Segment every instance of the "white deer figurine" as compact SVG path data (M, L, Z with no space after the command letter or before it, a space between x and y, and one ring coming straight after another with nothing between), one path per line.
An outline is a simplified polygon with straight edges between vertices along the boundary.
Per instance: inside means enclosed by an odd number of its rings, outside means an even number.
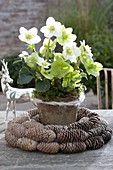
M10 86L9 83L13 83L13 79L10 78L12 77L10 77L7 65L8 63L3 60L1 60L2 64L2 70L0 71L1 83L2 91L4 95L5 95L7 99L6 114L5 121L7 121L8 115L9 110L12 103L13 109L14 110L12 110L15 118L16 116L16 102L20 102L25 101L23 102L31 101L33 100L32 95L33 97L32 92L36 89L32 88L28 88L22 89L15 88Z

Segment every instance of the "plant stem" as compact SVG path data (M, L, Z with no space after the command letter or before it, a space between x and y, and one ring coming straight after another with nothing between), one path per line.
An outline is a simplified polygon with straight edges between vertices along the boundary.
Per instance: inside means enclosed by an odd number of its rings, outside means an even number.
M50 38L49 38L47 51L46 55L46 59L49 59L49 48L50 42Z

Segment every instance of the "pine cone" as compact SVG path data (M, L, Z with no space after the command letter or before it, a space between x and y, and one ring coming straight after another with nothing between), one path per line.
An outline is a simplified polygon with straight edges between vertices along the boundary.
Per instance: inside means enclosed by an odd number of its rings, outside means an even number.
M93 116L89 118L89 121L93 123L95 126L95 124L99 124L100 122L100 118L97 116Z
M102 137L105 143L107 143L112 137L112 130L109 128L105 128L107 129L103 132Z
M31 118L38 122L40 121L39 114L36 115Z
M9 122L11 123L8 124L7 131L11 132L12 135L14 135L19 138L22 137L26 136L25 135L26 129L23 125L22 127L22 124L14 123Z
M94 112L91 111L87 113L87 116L90 117L94 116L99 117L99 115L95 112Z
M9 145L11 145L13 147L17 147L17 143L18 139L16 136L11 134L11 132L6 131L5 134L5 139Z
M28 129L29 128L36 128L41 129L45 126L44 125L40 123L35 120L31 119L30 121L26 121L21 124Z
M98 128L94 128L90 130L89 129L88 135L89 133L89 137L99 136L103 135L101 134L106 130L101 127L96 127Z
M61 125L47 125L46 124L45 129L49 130L53 130L55 133L59 133L63 128L63 126Z
M84 131L79 129L73 130L75 129L71 130L61 130L57 135L57 140L59 143L72 142L83 141L87 139L88 137L88 133L87 133Z
M100 126L107 127L108 125L108 124L105 120L101 118L99 124Z
M96 136L94 137L88 138L85 142L87 148L90 149L97 149L103 146L104 145L104 141L102 137L100 136Z
M56 136L56 135L52 130L40 129L33 127L35 128L30 128L26 130L26 135L25 133L26 137L27 137L31 139L35 140L39 142L41 141L42 142L51 142L55 140Z
M36 108L32 109L31 109L27 111L29 114L30 118L32 118L32 117L37 115L38 113L38 109Z
M82 129L86 131L87 132L91 129L97 127L99 123L98 117L90 117L89 120L87 120L83 122L84 121L80 122L80 120L77 125L78 127L78 129Z
M88 122L89 121L89 117L83 117L77 122L81 123L84 122Z
M36 150L37 146L37 142L31 139L30 139L23 137L24 138L19 138L17 142L17 146L22 149L24 150L31 151Z
M90 111L90 110L83 107L80 108L80 106L77 111L77 120L78 122L81 118L86 117L98 116L98 114L94 112Z
M26 121L30 120L30 119L29 115L25 114L27 115L22 115L13 119L14 122L17 123L21 124L22 123Z
M45 128L42 136L42 140L40 141L44 142L48 142L46 143L52 142L56 139L56 135L54 131L50 130L47 130Z
M86 150L86 146L84 142L78 142L74 143L64 143L60 145L60 150L65 153L74 153L81 152Z
M74 122L74 123L69 124L67 127L68 130L73 129L78 129L78 122Z
M90 121L86 121L84 122L78 122L78 126L77 124L79 130L80 129L87 131L86 132L90 131L88 130L92 128L92 123Z
M99 117L94 115L97 115L94 113L95 114L91 117L87 117L86 113L89 113L87 112L89 111L86 112L84 109L84 114L79 117L80 119L79 118L78 122L75 122L69 125L68 124L68 128L69 130L74 129L81 129L86 131L87 132L91 129L98 126L98 125L100 121Z
M55 142L49 143L42 143L44 142L37 144L37 148L39 152L40 151L46 153L58 153L59 151L59 144Z
M113 130L111 128L107 126L106 129L107 132L108 130L111 134L112 136Z

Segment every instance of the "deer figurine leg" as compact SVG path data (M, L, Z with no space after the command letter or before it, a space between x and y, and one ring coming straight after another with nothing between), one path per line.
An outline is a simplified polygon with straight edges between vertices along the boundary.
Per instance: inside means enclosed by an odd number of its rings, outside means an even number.
M14 103L12 103L13 105L13 111L12 109L13 113L15 119L16 115L16 100L11 101Z
M9 109L10 109L11 101L9 100L7 100L7 104L6 111L6 116L5 121L7 121Z

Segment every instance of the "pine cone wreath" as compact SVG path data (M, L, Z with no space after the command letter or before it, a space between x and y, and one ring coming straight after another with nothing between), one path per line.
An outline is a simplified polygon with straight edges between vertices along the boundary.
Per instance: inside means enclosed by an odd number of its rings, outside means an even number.
M18 147L24 150L32 151L37 150L41 152L48 153L59 153L57 152L72 153L82 152L88 149L97 149L101 147L111 139L112 135L112 129L109 127L107 122L99 117L96 113L84 108L79 108L77 114L77 121L72 123L68 125L44 125L40 122L39 117L38 110L36 109L31 109L30 111L24 112L24 114L14 119L8 123L6 132L5 133L5 139L10 146L14 147Z

